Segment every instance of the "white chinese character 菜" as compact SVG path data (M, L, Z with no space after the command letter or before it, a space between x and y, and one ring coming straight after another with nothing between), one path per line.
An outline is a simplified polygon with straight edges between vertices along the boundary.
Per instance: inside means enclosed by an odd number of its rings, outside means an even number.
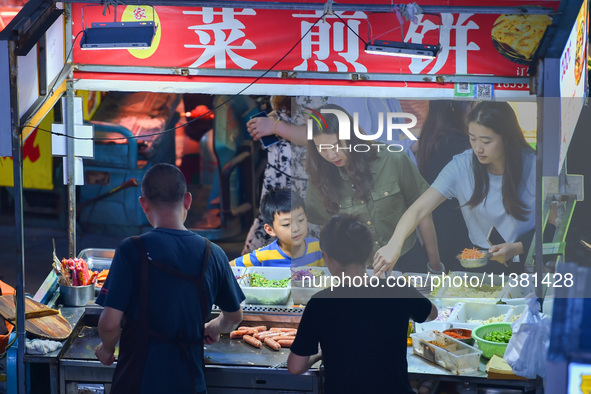
M233 43L244 38L246 34L241 30L246 27L242 22L234 17L241 15L256 15L255 11L251 9L245 9L238 11L228 8L223 8L218 11L208 7L203 7L202 11L183 11L183 14L190 15L202 15L203 24L190 26L187 28L194 32L198 40L199 44L185 44L184 48L201 48L205 49L199 57L190 67L198 67L212 59L215 59L215 68L227 68L227 57L237 66L243 69L250 69L258 62L238 54L237 51L250 50L256 49L255 44L251 40L245 39L239 46ZM221 16L221 22L214 22L217 16Z

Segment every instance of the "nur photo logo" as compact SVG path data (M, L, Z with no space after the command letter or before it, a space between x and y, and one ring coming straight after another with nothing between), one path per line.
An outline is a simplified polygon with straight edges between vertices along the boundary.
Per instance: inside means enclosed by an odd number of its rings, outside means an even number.
M418 139L408 130L417 124L417 119L415 115L411 113L397 112L378 113L378 130L372 134L370 130L360 130L359 125L359 112L353 112L353 127L351 127L351 118L346 112L336 109L331 109L323 108L319 112L310 108L309 117L307 121L307 139L312 141L314 122L322 130L327 130L328 126L323 114L333 115L337 117L338 123L338 140L343 141L351 141L351 129L359 140L366 141L374 141L381 137L385 131L387 140L391 141L395 130L400 130L410 139L415 141ZM329 150L333 149L359 152L366 152L375 147L378 151L382 148L386 149L390 152L401 152L403 149L402 145L397 144L363 143L344 146L337 144L321 144L317 145L318 151ZM409 123L404 122L409 119Z

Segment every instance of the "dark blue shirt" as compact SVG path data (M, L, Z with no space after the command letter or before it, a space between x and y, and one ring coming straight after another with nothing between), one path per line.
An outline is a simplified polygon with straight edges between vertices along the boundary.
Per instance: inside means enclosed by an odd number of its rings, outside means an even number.
M196 287L193 283L177 279L150 265L149 272L149 321L152 329L172 340L180 335L188 341L200 341L203 337L203 326L201 308ZM139 321L140 297L139 291L140 259L137 250L132 240L128 238L117 248L107 279L96 302L101 305L123 311L126 316ZM150 259L155 259L195 277L201 272L205 248L205 239L189 231L165 229L155 229L142 236ZM190 385L188 364L182 361L177 346L153 338L150 342L141 385L143 393L188 392ZM212 253L204 278L207 285L207 303L210 313L212 303L224 311L231 312L237 311L245 298L232 272L226 254L216 245L212 243ZM203 352L202 346L191 346L191 356L198 366L202 366ZM204 371L199 367L197 390L205 390Z

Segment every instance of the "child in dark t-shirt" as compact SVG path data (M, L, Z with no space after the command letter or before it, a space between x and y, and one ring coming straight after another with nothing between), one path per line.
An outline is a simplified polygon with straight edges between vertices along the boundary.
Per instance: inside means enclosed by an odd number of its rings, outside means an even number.
M411 287L389 287L385 280L380 280L377 286L353 286L362 282L353 278L366 276L365 262L372 251L372 239L368 229L353 217L348 215L334 216L320 233L320 245L326 264L332 275L341 278L344 285L322 291L311 299L304 312L288 360L288 368L291 373L298 374L307 371L313 363L322 357L325 368L324 392L328 394L335 393L413 393L408 382L406 354L406 340L409 318L420 323L437 317L437 309L431 302ZM346 278L351 278L351 284L347 284ZM369 278L365 277L365 283L370 283ZM320 344L321 352L317 351Z

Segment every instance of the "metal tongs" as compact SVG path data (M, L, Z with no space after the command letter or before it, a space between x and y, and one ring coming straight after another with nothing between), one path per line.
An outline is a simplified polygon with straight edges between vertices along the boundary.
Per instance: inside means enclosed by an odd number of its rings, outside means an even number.
M70 281L68 275L64 272L64 268L61 262L57 256L56 253L55 241L52 237L53 251L53 261L52 265L55 273L58 275L60 275L62 279L60 281L64 284L69 286L70 285Z

